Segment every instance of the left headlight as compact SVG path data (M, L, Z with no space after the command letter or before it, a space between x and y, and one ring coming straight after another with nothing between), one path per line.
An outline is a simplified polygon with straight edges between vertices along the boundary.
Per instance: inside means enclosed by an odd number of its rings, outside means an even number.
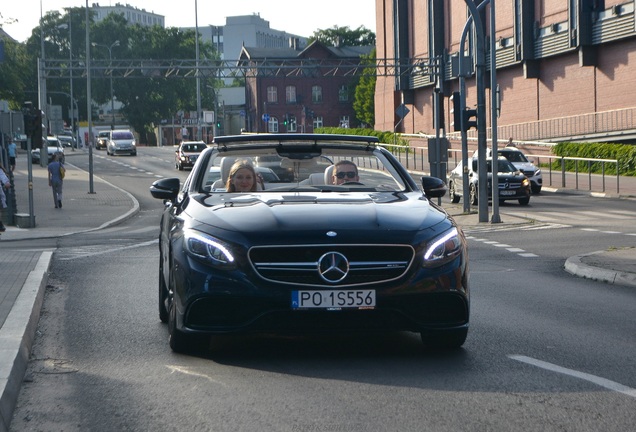
M456 258L462 251L463 245L460 232L455 227L441 235L434 238L427 243L423 258L423 266L428 267L435 267L440 266Z
M235 259L231 251L229 246L218 239L200 232L188 229L184 231L184 245L187 253L196 258L201 259L215 266L228 267L233 267L235 263Z

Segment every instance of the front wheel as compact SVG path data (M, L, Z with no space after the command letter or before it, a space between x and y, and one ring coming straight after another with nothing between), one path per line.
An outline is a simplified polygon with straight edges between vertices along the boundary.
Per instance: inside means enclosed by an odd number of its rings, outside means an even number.
M451 201L451 203L458 203L460 200L461 196L458 195L457 196L454 182L450 182L449 187L449 197Z
M167 308L168 292L163 276L163 271L161 263L159 269L159 287L158 304L160 321L163 323L167 323L169 319L169 312Z
M475 184L471 184L470 186L470 190L469 197L471 205L477 205L478 203L478 195L477 188Z
M184 353L191 349L191 345L189 340L188 335L180 331L176 327L176 305L174 301L171 303L168 323L169 329L169 344L171 349L175 352Z
M530 201L530 198L528 197L524 198L522 198L518 200L519 204L522 205L528 205Z

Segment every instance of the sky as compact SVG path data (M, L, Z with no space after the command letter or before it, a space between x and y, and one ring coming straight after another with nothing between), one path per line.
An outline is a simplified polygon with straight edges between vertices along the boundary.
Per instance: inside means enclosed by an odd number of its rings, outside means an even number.
M195 27L195 17L198 17L198 26L217 25L225 25L225 17L257 14L270 23L270 28L305 37L311 36L315 30L331 28L336 25L340 27L347 26L354 30L361 25L376 33L375 18L375 0L320 0L316 1L288 0L112 0L88 0L89 7L96 2L101 6L113 6L117 3L125 4L165 16L165 27ZM0 0L0 20L3 30L19 42L23 42L30 37L33 28L38 26L41 13L45 16L48 11L57 10L63 12L64 7L86 7L86 0ZM195 12L195 2L199 10Z

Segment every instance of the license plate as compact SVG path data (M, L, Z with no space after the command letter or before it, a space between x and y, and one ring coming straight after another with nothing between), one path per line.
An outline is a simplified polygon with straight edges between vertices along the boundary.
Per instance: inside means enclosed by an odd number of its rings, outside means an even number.
M501 192L500 190L500 195L505 196L511 196L516 194L516 191L510 190L502 190Z
M344 308L369 309L373 309L376 305L376 294L375 290L303 290L301 291L292 291L292 299L291 303L292 309L331 309L336 310Z

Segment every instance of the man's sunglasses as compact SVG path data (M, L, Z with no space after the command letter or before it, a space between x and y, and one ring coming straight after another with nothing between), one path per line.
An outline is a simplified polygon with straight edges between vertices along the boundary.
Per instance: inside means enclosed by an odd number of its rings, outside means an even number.
M356 177L358 173L350 171L348 172L339 172L335 175L339 179L343 179L346 177L348 177L350 179L352 179Z

